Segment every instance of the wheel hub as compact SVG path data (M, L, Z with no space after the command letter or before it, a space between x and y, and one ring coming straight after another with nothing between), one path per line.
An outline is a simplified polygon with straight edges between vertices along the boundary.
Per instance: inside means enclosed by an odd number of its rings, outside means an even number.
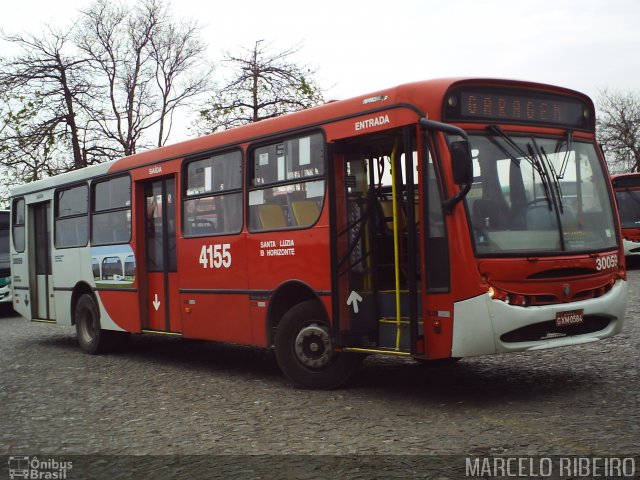
M331 361L333 354L333 348L330 334L327 328L316 324L312 324L301 329L296 338L294 345L295 353L299 361L307 367L316 369L325 367Z
M81 321L81 327L80 331L83 337L86 342L91 342L94 338L96 334L96 327L94 319L91 314L87 313L85 317Z

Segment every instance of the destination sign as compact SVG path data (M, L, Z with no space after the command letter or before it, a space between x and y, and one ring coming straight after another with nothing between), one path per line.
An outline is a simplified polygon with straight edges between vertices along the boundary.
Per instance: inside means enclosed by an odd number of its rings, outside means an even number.
M461 88L451 93L446 97L444 109L444 119L449 120L496 123L511 123L544 125L589 130L593 128L593 116L590 105L576 98L550 94L549 95L511 89L505 89Z

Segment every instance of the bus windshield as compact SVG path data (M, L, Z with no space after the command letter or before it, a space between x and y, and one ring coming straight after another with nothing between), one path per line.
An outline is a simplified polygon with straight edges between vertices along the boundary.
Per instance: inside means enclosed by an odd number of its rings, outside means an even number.
M616 191L616 195L619 211L621 224L622 228L640 228L640 189L635 190L620 190Z
M474 181L466 200L476 251L479 256L502 255L521 255L588 252L616 248L616 237L614 219L606 186L606 177L601 167L593 144L572 139L570 134L563 138L554 138L507 134L496 126L486 133L469 135L472 148Z

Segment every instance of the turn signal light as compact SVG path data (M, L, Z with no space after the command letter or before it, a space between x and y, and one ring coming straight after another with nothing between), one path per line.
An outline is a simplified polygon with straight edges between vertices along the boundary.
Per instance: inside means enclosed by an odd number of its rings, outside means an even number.
M489 287L488 292L490 297L495 300L507 301L508 295L508 293L492 286L493 287Z
M435 318L433 322L433 325L434 333L438 333L437 334L441 333L442 329L441 321L439 318Z
M508 303L518 306L523 306L523 307L527 306L527 300L525 296L521 295L509 295L507 304Z
M492 286L488 290L489 296L494 300L499 300L511 305L526 307L529 303L526 296L516 294L512 294Z

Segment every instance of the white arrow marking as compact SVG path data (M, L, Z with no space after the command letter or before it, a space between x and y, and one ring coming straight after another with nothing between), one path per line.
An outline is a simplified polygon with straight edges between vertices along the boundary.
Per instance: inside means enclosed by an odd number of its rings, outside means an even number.
M161 303L158 299L158 295L156 292L155 297L153 303L153 305L156 311L158 311L159 307L160 307Z
M349 296L347 300L347 304L348 306L352 306L353 308L354 313L357 314L359 310L358 302L360 302L364 299L357 293L358 292L352 291Z

